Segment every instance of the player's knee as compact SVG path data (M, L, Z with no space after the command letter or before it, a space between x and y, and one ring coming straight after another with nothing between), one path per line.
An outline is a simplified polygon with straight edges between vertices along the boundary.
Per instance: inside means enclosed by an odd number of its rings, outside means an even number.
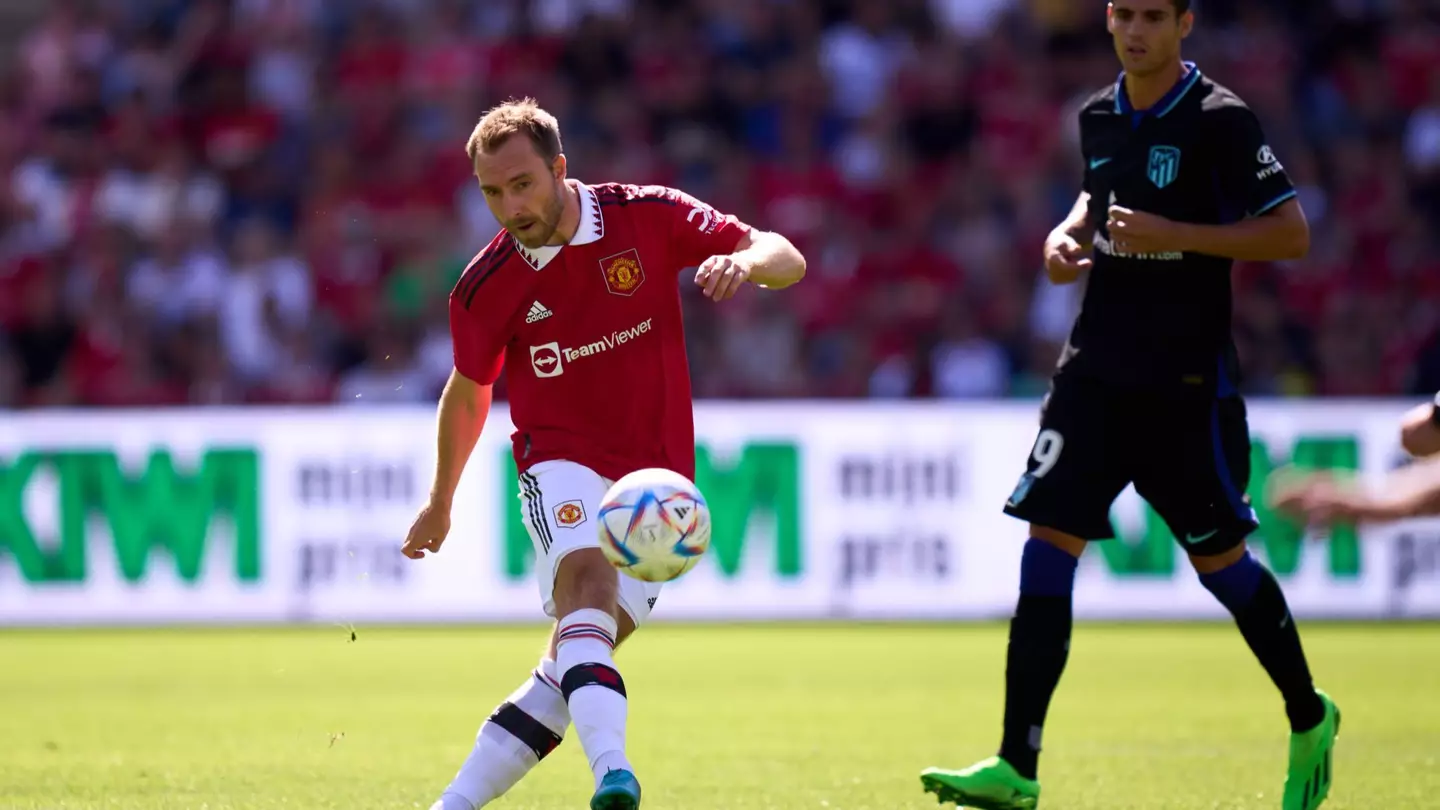
M617 619L616 650L638 629L635 621L626 610L621 609L616 611ZM550 661L558 661L558 640L559 626L558 621L550 635L549 644L546 655Z
M1197 573L1201 575L1213 574L1228 568L1239 562L1246 557L1248 547L1243 538L1235 538L1234 540L1211 549L1200 549L1189 553L1189 559L1192 566Z
M618 575L615 569L605 558L599 548L586 548L569 553L562 559L556 572L554 598L559 615L563 616L580 609L600 609L613 615L617 614Z
M1020 588L1022 611L1027 597L1056 598L1068 599L1073 592L1079 556L1055 544L1039 538L1032 538L1026 543L1021 557Z
M1199 575L1200 583L1224 606L1237 617L1249 609L1263 589L1268 587L1283 603L1283 598L1273 577L1249 551L1245 545L1241 545L1223 554L1204 556L1192 555L1191 560Z
M1075 535L1070 534L1051 528L1031 523L1030 529L1030 537L1050 544L1078 558L1082 555L1087 545L1087 541Z
M636 623L626 610L622 609L617 611L617 647L636 631Z

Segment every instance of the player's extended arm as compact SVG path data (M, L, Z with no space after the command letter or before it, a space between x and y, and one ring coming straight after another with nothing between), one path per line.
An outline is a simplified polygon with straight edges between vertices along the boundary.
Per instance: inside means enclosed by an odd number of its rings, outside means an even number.
M1279 511L1296 516L1309 523L1330 524L1346 522L1383 523L1419 517L1440 515L1440 458L1425 460L1391 473L1378 488L1367 488L1354 479L1340 478L1328 473L1314 473L1295 475L1281 473L1272 487L1270 501Z
M1371 495L1358 517L1363 520L1384 521L1440 515L1440 459L1427 459L1391 474L1384 483L1378 495Z
M440 397L437 418L437 459L430 496L431 504L448 510L452 503L462 473L477 443L487 417L492 399L492 386L479 384L454 370Z
M1207 225L1188 223L1177 223L1177 250L1246 261L1274 261L1303 258L1309 251L1310 233L1307 219L1298 200L1292 198L1262 215L1226 225Z

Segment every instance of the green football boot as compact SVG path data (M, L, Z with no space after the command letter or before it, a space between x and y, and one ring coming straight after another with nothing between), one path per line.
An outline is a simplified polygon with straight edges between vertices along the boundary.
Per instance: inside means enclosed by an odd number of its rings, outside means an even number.
M1341 713L1333 700L1322 691L1316 690L1325 708L1324 718L1318 726L1304 733L1292 733L1290 738L1288 771L1283 794L1283 810L1317 810L1328 796L1333 776L1332 760L1334 747L1340 729Z
M1037 805L1041 788L1037 781L1024 778L1005 760L996 755L957 772L930 767L921 773L921 782L925 791L936 795L940 803L953 803L959 807L981 810L1033 810Z

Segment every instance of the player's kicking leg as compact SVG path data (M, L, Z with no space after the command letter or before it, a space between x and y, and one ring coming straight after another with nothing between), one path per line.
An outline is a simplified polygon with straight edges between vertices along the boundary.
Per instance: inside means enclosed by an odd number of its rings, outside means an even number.
M564 696L557 659L558 625L551 637L548 650L537 667L517 689L499 705L481 727L471 753L431 810L478 810L505 794L560 744L571 721L570 711ZM617 647L633 632L634 623L622 612Z
M1327 799L1333 775L1332 756L1340 725L1340 710L1327 694L1315 688L1296 625L1279 584L1269 570L1260 564L1243 544L1227 553L1207 556L1191 555L1191 560L1203 584L1230 611L1245 641L1282 695L1291 730L1288 767L1283 796L1283 810L1315 810Z
M634 810L640 806L640 787L626 754L627 691L612 655L624 620L627 634L634 627L629 617L619 609L618 573L597 548L583 548L566 555L558 566L554 597L559 622L555 637L555 649L562 694L568 705L572 721L595 778L596 791L591 801L591 810Z
M539 584L545 612L558 619L553 650L560 691L595 778L594 810L633 810L640 805L640 788L626 755L627 692L613 657L616 642L644 622L662 586L621 575L599 551L595 517L610 482L585 466L565 461L548 461L533 465L521 478L522 515L536 549Z
M591 801L594 810L632 810L639 807L640 790L625 753L627 703L624 684L613 660L614 650L648 615L662 587L623 576L602 556L593 520L610 482L586 467L566 461L547 461L533 466L521 476L521 517L535 547L538 583L544 613L558 619L548 654L537 670L481 728L476 747L443 798L431 810L475 810L505 793L558 744L572 721L595 777L596 791Z

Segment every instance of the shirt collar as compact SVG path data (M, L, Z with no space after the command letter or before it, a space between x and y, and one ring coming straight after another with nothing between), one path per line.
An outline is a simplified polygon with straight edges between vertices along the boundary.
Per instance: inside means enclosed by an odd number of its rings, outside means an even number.
M1201 74L1195 62L1185 61L1184 66L1189 70L1163 97L1147 111L1157 117L1162 117L1172 110L1199 80ZM1132 108L1124 83L1125 75L1122 70L1117 80L1115 94L1115 113L1120 114L1128 114L1138 112Z
M604 220L597 194L593 188L577 180L565 181L579 192L580 218L575 233L567 244L577 246L590 244L601 239L604 234ZM515 241L515 246L517 251L534 270L539 271L553 260L566 245L547 245L532 250Z

